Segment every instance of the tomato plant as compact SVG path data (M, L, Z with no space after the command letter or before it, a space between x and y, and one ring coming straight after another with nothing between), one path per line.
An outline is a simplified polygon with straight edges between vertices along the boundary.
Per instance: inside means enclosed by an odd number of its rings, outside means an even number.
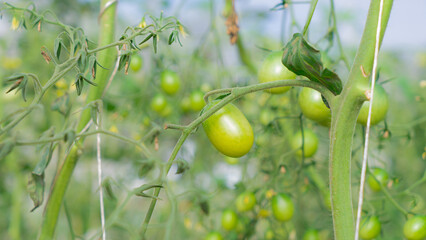
M281 60L283 53L282 51L277 51L271 53L267 55L260 68L258 72L258 78L260 83L270 82L278 80L295 79L297 75L289 70L282 64ZM287 92L291 87L276 87L278 88L273 88L267 91L275 94Z
M319 235L318 230L314 229L309 229L304 233L303 238L303 240L318 240L320 239Z
M222 212L221 222L222 226L224 229L229 231L235 229L237 225L238 221L238 217L236 213L232 210L228 209Z
M403 228L404 236L409 240L421 240L426 238L426 216L424 215L418 215L412 217L405 223Z
M177 93L179 91L181 83L180 84L180 79L176 72L174 72L170 70L165 70L161 73L160 78L160 84L163 91L169 95L173 95Z
M190 97L190 106L193 111L200 111L205 106L204 97L204 93L198 90L194 90L196 91L191 92Z
M142 67L142 61L143 63L142 57L138 54L133 54L131 57L130 65L130 69L135 72L138 72Z
M384 89L381 85L377 84L378 85L375 85L374 93L374 97L371 118L371 125L373 125L377 124L383 120L386 116L388 109L389 104L388 95ZM369 108L369 100L362 105L362 106L358 116L357 122L365 126L367 123L368 114Z
M223 154L230 157L241 157L249 152L254 142L254 136L252 128L250 124L242 112L233 104L228 104L212 115L202 124L205 132L211 142L215 147L219 151ZM214 100L204 109L207 110L217 104L221 100Z
M276 195L271 199L271 204L272 212L275 218L279 221L287 221L291 219L293 217L294 213L294 205L291 199L287 194L281 193Z
M386 185L389 178L387 171L381 168L373 168L371 171L372 174L370 174L367 180L369 186L374 192L378 192L379 191Z
M297 150L296 154L299 156L302 156L302 141L303 141L304 153L304 157L309 157L313 156L316 152L318 147L318 138L317 136L312 130L308 129L304 129L303 134L303 140L302 138L302 132L300 131L295 134L291 139L291 147L295 150Z
M380 233L381 229L381 224L378 217L376 216L369 216L361 221L359 236L363 239L367 240L376 238Z
M323 101L321 94L317 91L313 89L309 88L302 88L301 92L299 93L298 102L302 112L304 116L317 122L323 125L329 126L331 119L331 110L327 107Z
M255 194L251 192L245 192L243 193L242 193L237 197L235 202L237 210L240 212L244 212L252 210L256 204L257 201L256 200Z

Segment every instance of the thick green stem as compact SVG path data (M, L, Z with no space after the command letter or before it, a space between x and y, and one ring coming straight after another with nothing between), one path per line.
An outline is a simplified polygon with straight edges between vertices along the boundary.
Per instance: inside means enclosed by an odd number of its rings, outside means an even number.
M351 164L352 142L356 124L356 120L361 106L366 99L365 92L368 88L369 75L371 71L373 63L376 30L377 26L379 11L379 1L371 1L370 7L364 31L358 51L347 82L341 94L335 98L332 107L332 119L330 135L330 184L333 216L334 234L336 240L347 240L354 239L355 233L354 217L353 212L351 190ZM385 0L382 19L381 35L382 40L386 27L392 6L392 0Z
M53 239L56 226L60 210L67 187L78 159L80 150L78 146L84 139L80 139L71 149L53 184L53 187L45 210L41 232L39 239L44 240ZM98 86L90 89L87 99L87 103L100 99L103 93L110 74L110 70L106 70L113 68L116 52L114 48L109 48L97 54L97 59L101 65L107 68L107 69L99 68L97 74L97 82ZM101 46L109 44L113 42L114 38L116 3L108 5L109 0L102 0L101 3L100 29L99 38L99 45ZM84 129L84 128L90 120L90 109L86 109L82 114L77 130L79 132Z

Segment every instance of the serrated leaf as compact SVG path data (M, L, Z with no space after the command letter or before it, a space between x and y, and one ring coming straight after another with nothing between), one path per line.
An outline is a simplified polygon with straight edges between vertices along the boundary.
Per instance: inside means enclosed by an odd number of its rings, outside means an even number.
M35 210L37 208L43 203L44 187L44 174L40 175L38 175L31 173L28 178L27 186L27 190L34 204L34 206L32 210L31 208L31 212Z
M328 69L323 67L321 60L321 55L319 51L311 46L303 37L303 35L297 32L285 47L283 55L282 62L287 68L298 75L301 75L306 77L312 81L320 83L326 87L337 96L342 90L342 83L340 79L337 74L332 71Z
M183 159L178 159L176 160L178 168L176 172L176 174L182 174L187 170L190 168L188 162Z

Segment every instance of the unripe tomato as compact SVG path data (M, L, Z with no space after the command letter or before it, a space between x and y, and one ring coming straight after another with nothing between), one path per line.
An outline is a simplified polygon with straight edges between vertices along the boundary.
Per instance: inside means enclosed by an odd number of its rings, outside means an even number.
M372 111L371 120L370 124L373 125L377 124L385 118L388 108L389 103L388 100L388 96L384 89L381 85L375 85L374 96ZM361 108L360 112L358 116L357 122L362 124L362 125L366 126L367 122L369 107L369 101L365 102L364 102Z
M181 109L184 113L189 112L189 111L191 108L191 102L189 97L185 97L181 100L180 105Z
M222 226L224 229L229 231L235 229L237 225L238 221L238 217L236 213L232 210L228 209L228 210L223 211L221 221Z
M139 71L141 69L142 65L142 57L138 54L133 54L131 57L130 65L130 69L135 72Z
M319 239L319 234L317 230L315 229L310 229L308 230L304 233L303 240L319 240L320 238Z
M190 105L192 110L195 111L200 111L205 105L204 98L204 94L200 91L196 90L196 91L191 92L190 97Z
M298 102L302 112L306 117L319 123L323 125L329 126L331 119L331 112L329 108L325 105L319 92L311 88L304 87L301 91L298 98Z
M315 133L309 129L304 129L303 133L304 139L303 137L304 153L304 157L309 157L313 156L316 152L318 147L318 139ZM300 149L295 153L299 156L302 156L302 148L301 150L302 144L302 135L301 131L299 131L292 137L291 141L291 145L294 150Z
M249 211L253 209L256 203L256 198L253 192L244 192L239 195L236 200L236 206L238 211L240 212L244 212Z
M206 240L223 240L223 239L222 235L218 232L211 232L203 239Z
M381 224L377 216L372 216L362 220L360 227L359 236L363 239L367 240L376 238L380 233L381 228Z
M264 235L265 240L272 240L276 237L275 236L274 232L270 229L266 230L266 231Z
M403 231L404 231L404 236L409 240L422 240L426 238L426 215L418 215L411 218L405 223Z
M179 90L180 86L180 79L178 75L174 72L170 70L164 70L161 74L160 79L160 83L162 90L166 93L170 95L173 95Z
M276 51L278 52L273 52L268 55L263 62L259 70L258 75L259 82L262 83L274 81L278 80L295 79L296 75L285 67L282 63L281 59L282 59L283 51ZM283 93L289 90L292 87L281 87L277 88L273 88L267 91L275 94L279 93Z
M150 107L151 105L151 109L158 113L160 113L165 109L168 104L166 99L163 95L159 94L157 94L152 98L151 102Z
M210 141L218 151L227 156L236 158L244 155L248 153L252 146L254 141L254 136L252 128L250 124L242 112L237 107L230 103L226 105L203 122L203 127ZM206 109L207 110L217 104L221 100L215 100L210 102Z
M388 174L385 169L379 168L373 168L371 172L372 172L372 175L369 175L368 179L367 181L370 188L372 190L375 192L377 192L381 190L383 186L385 186L386 185L389 178ZM374 176L374 177L372 176L373 174Z
M282 193L274 196L271 201L272 212L275 218L279 221L287 221L291 219L294 213L294 205L291 199L287 194Z

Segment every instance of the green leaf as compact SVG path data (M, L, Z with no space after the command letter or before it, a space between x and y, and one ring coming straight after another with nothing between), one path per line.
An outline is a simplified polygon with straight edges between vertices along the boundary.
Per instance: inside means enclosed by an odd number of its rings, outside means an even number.
M159 199L159 198L152 195L145 194L144 191L148 190L152 188L163 188L163 186L162 185L154 184L156 185L145 184L135 189L134 190L135 195L138 196L150 198Z
M31 173L28 178L27 186L27 190L34 204L34 206L31 212L38 208L43 202L44 188L44 174L40 175L38 175Z
M158 37L159 36L155 35L153 37L153 43L154 53L157 53L157 47L158 41Z
M176 161L178 168L176 172L176 174L182 174L187 170L190 168L188 162L183 159L177 159Z
M153 160L149 159L147 159L142 162L139 168L138 175L140 178L144 177L153 169L155 165Z
M146 38L139 43L139 45L140 45L146 42L152 37L155 35L152 33L150 33Z
M54 53L57 59L59 59L61 51L62 43L62 38L56 38L54 42Z
M33 174L40 176L44 174L44 172L50 161L52 157L54 148L54 144L52 143L51 143L44 147L41 159L33 170L32 173Z
M328 69L323 67L321 60L321 55L319 51L311 46L303 37L300 33L294 34L292 39L285 47L283 55L282 62L288 69L292 71L298 75L302 75L315 82L320 83L326 87L337 96L342 90L342 83L338 75L332 71Z

